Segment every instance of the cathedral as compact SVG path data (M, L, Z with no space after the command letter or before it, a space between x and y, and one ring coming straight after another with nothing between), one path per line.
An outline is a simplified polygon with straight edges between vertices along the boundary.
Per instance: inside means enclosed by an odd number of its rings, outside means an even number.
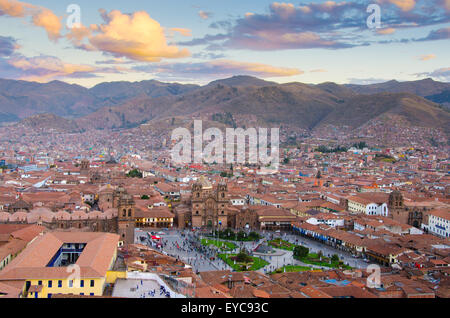
M193 184L192 191L191 205L192 221L192 228L202 228L225 229L228 225L228 200L227 193L228 191L226 183L220 183L214 188L211 183L203 177L200 177L199 181Z

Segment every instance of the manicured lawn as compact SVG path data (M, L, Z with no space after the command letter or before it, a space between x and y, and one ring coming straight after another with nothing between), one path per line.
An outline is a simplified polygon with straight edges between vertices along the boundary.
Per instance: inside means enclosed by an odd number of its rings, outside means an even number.
M234 264L234 261L229 257L233 257L237 255L238 254L219 254L218 256L236 271L242 271L241 265L237 264ZM253 261L252 266L246 270L249 271L255 271L267 265L269 265L269 263L262 259L257 257L252 257Z
M201 244L205 246L212 245L213 245L222 249L227 250L231 250L229 251L236 249L237 247L234 243L221 241L208 239L201 239Z
M289 272L295 272L310 271L313 269L310 267L295 265L288 265L281 268L276 270L277 271L272 272L272 274L276 273Z
M269 245L275 248L291 251L293 251L296 245L283 240L278 238L279 239L275 239L268 242Z
M331 262L330 264L330 259L327 257L322 256L322 261L319 260L318 254L312 253L311 253L306 257L299 258L295 257L295 258L304 263L314 265L332 268L338 268L342 267L344 269L351 269L353 268L349 266L344 264L340 264L339 262Z

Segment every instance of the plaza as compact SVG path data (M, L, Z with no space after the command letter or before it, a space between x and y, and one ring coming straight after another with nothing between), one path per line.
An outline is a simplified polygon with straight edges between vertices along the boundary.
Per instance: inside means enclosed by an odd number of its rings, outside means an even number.
M330 257L336 253L344 265L359 269L366 268L368 264L361 259L353 256L349 253L331 247L305 237L298 236L292 233L281 233L269 231L263 231L259 232L261 239L258 241L246 241L242 242L234 241L218 240L212 237L207 237L205 233L201 234L195 233L186 229L182 230L171 229L161 236L162 249L157 249L168 255L172 256L181 260L192 266L194 271L198 272L222 270L233 270L233 268L220 258L218 254L236 254L243 249L249 251L252 256L259 258L267 264L256 271L266 274L270 273L287 266L302 268L310 268L313 270L327 270L331 268L330 266L324 266L302 262L294 258L293 252L291 248L285 249L280 249L272 247L273 253L259 253L254 250L259 246L265 246L267 242L280 239L293 245L299 245L309 248L309 253L314 254L321 252L324 257ZM151 245L145 232L136 232L137 239L141 236L146 236L146 244ZM222 250L218 248L221 242L227 247L236 246L233 250L229 248ZM202 241L208 240L218 244L201 244Z

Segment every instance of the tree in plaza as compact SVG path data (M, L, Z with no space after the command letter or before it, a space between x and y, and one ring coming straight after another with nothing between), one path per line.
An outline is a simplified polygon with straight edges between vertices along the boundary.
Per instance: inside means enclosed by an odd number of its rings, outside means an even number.
M322 260L323 254L321 250L317 253L319 260Z
M253 258L247 254L249 253L244 249L242 249L236 256L235 260L238 262L243 263L249 263L253 261Z
M336 263L340 261L338 260L340 260L338 255L337 254L333 254L335 255L332 255L331 259L332 263Z
M252 240L257 240L261 237L260 236L257 232L252 231L254 232L250 232L249 234L249 238Z
M237 240L241 241L245 240L246 236L246 233L243 231L239 231L237 235Z
M220 233L221 237L221 238L233 240L235 239L235 233L230 229L228 228L226 229Z
M295 257L299 258L303 258L307 257L309 253L309 249L305 247L301 246L296 246L294 249L293 253Z

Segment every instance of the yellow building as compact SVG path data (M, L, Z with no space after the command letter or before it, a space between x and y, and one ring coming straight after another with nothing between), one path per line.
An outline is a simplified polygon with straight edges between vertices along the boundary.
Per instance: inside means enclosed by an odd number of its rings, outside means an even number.
M140 207L136 209L135 214L135 226L141 228L172 228L174 220L174 214L166 207L156 207L149 209Z
M22 297L31 298L49 298L57 294L102 296L107 279L108 271L112 269L116 259L119 235L108 233L61 232L52 232L38 238L7 266L0 273L0 283L22 286Z

